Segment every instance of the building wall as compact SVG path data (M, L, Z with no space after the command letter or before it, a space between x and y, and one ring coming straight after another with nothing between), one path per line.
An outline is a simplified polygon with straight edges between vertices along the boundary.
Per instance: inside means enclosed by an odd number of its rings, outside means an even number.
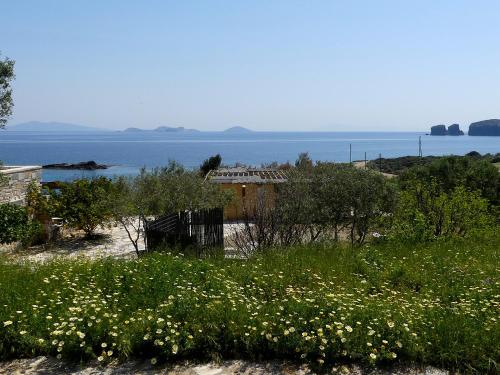
M255 210L256 203L258 199L259 195L265 195L265 204L274 205L276 194L274 184L246 184L221 184L221 188L225 190L230 190L234 192L234 199L232 203L224 208L224 219L228 221L234 221L241 220L244 216L244 208L250 213ZM244 185L246 189L242 189ZM245 194L243 194L243 190L245 190Z
M29 184L33 181L40 183L42 174L42 168L37 166L32 166L28 167L3 167L0 171L0 195L0 203L7 203L9 202L21 204L25 204L26 194Z

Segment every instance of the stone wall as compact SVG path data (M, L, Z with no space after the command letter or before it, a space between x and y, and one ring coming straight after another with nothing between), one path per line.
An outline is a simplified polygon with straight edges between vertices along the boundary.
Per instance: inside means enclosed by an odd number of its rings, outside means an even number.
M26 194L29 184L33 181L40 183L42 174L42 167L38 166L5 166L0 169L0 203L5 203L9 202L21 204L25 203Z

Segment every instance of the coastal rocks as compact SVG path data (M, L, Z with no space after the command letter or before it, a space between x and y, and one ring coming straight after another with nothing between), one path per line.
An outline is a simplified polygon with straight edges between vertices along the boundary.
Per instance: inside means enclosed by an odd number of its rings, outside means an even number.
M76 170L94 170L107 169L108 165L98 164L94 161L88 161L86 162L82 162L73 164L71 163L63 163L43 165L44 170L45 169L55 169Z
M453 136L457 136L464 135L464 132L461 130L460 129L459 124L453 124L448 127L448 135Z
M436 125L431 127L431 135L436 136L442 136L447 135L447 130L445 125Z
M469 129L468 136L500 136L500 119L490 119L472 123L470 124Z
M431 127L431 135L436 136L446 136L444 135L457 136L464 135L464 131L460 130L459 124L452 124L447 129L445 125L436 125Z

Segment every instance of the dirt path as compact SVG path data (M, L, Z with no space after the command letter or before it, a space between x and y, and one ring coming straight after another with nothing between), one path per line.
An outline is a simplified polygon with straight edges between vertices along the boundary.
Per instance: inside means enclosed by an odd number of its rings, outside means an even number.
M365 162L363 161L357 161L353 162L353 164L356 168L362 169L365 169ZM380 173L384 176L388 178L393 178L397 177L397 175L388 173L380 172L378 173Z

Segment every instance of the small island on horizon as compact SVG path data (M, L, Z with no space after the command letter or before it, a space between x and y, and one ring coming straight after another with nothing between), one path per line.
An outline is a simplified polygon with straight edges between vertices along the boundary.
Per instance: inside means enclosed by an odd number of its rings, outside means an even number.
M136 127L130 127L123 130L113 130L104 128L100 128L77 124L58 122L53 121L49 122L33 121L13 125L9 125L6 129L7 131L28 132L100 132L119 132L134 133L147 132L170 133L190 133L213 132L210 131L187 128L180 126L176 127L166 126L159 126L153 129L147 129ZM235 133L250 133L255 131L241 126L234 126L223 130L216 131L214 132Z

